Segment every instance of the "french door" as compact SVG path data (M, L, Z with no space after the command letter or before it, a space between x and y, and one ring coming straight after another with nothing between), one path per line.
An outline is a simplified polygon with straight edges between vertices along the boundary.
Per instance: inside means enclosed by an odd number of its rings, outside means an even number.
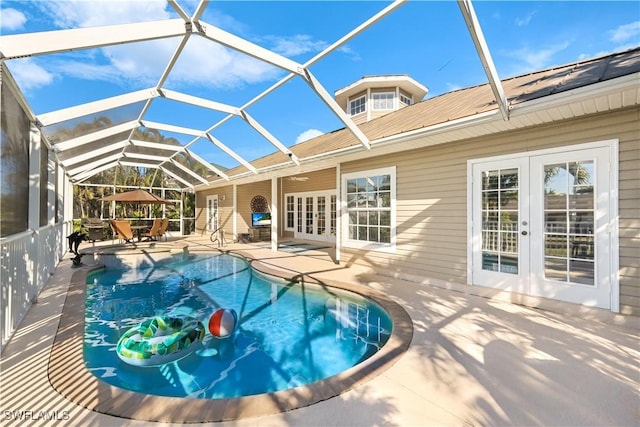
M207 220L206 225L206 229L208 232L212 232L218 229L218 195L211 195L206 198L206 215Z
M615 216L611 199L613 193L610 170L610 146L549 152L472 162L472 215L471 284L604 308L612 308L612 289L613 281L612 252L615 248L610 230Z
M331 242L335 241L336 227L336 197L335 192L315 192L304 194L293 194L288 196L294 203L287 203L287 209L292 209L291 213L286 213L293 218L293 224L294 238L309 240L313 240Z

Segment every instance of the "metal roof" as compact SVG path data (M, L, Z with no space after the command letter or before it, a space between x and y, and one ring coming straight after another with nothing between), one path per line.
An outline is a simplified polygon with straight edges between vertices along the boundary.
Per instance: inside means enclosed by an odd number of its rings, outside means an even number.
M573 63L503 80L502 84L507 98L510 117L508 121L503 120L489 84L480 85L450 92L412 105L359 125L372 146L371 155L380 155L375 149L390 141L410 134L415 141L410 144L405 142L402 149L408 149L448 142L580 116L595 112L603 112L640 104L640 47L625 51ZM365 154L360 150L357 139L346 129L340 129L295 145L292 150L305 166L312 160L317 166L307 168L308 171L335 165L338 154L345 161L362 158ZM286 167L287 158L279 152L253 161L254 166L266 170ZM611 90L596 89L597 85L624 78L624 82ZM238 178L247 176L247 170L241 166L227 171L228 176ZM541 101L541 105L531 112L521 112L518 107L525 107L533 101ZM582 96L576 93L577 89L586 90L593 89ZM480 116L480 126L468 121ZM553 104L554 95L560 97L560 104ZM416 133L422 133L426 138L415 138ZM351 159L347 157L348 152L355 152Z

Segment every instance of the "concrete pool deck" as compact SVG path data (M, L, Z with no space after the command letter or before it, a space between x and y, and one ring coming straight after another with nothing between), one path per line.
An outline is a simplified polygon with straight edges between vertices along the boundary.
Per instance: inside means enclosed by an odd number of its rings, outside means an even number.
M489 299L378 275L365 268L335 264L326 253L310 251L296 254L272 251L261 246L233 244L223 248L253 258L256 268L283 275L298 275L326 283L360 284L386 295L404 308L412 319L413 333L408 350L387 367L344 393L309 406L284 412L229 421L200 424L215 426L359 426L392 425L404 426L447 425L569 425L634 426L640 425L640 319L563 303L553 303L545 310L526 307L499 300ZM85 409L88 403L107 399L95 385L83 383L81 373L73 369L57 371L75 390L77 404L63 397L51 385L51 358L56 336L67 332L61 316L65 302L76 293L69 287L74 272L68 255L60 264L2 353L0 365L0 417L5 425L57 425L125 426L180 425L175 423L152 423L107 415ZM189 251L210 250L214 246L205 239L188 239Z

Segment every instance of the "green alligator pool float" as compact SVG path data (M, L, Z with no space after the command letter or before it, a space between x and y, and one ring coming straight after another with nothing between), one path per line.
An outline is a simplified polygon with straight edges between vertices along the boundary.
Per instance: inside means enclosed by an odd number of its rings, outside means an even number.
M116 347L116 352L119 358L125 363L137 366L157 366L177 360L193 352L201 343L205 335L205 328L202 322L194 318L188 317L157 316L144 321L139 325L128 330L119 340Z

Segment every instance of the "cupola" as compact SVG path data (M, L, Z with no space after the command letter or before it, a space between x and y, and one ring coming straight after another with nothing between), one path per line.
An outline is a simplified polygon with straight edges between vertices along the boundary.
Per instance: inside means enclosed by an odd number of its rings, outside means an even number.
M336 101L357 125L421 101L426 96L428 89L407 75L384 75L380 76L366 76L355 82L334 92Z

